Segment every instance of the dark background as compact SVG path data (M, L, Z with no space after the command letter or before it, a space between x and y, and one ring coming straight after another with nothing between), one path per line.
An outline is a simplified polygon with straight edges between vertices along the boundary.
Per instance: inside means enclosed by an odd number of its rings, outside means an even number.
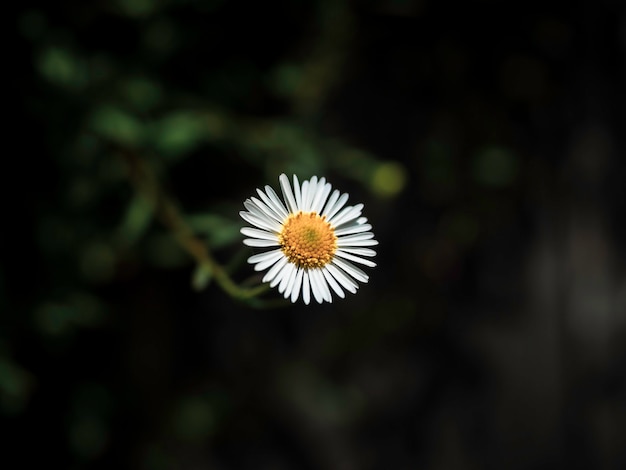
M5 142L4 185L16 185L5 198L0 259L0 408L2 468L255 469L626 469L626 144L626 23L624 2L604 0L566 4L488 1L468 2L414 0L243 2L223 0L119 0L115 1L65 1L26 5L10 16L14 63L6 72L5 99L20 102ZM267 183L278 188L278 174L321 175L364 207L379 242L377 266L356 295L325 305L278 304L275 289L251 303L230 296L199 273L132 176L128 158L148 168L190 227L237 282L257 282L239 235L241 202Z

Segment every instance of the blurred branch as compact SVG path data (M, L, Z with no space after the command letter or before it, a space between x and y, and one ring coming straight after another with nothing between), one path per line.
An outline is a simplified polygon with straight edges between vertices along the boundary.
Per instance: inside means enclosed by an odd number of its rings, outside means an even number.
M224 291L232 297L241 300L247 301L255 306L261 306L259 298L249 302L255 297L267 290L268 286L265 284L250 288L241 287L234 282L225 269L216 261L204 242L199 239L184 219L175 203L166 195L153 171L134 150L127 148L120 148L120 152L128 166L130 179L138 193L142 195L154 209L156 215L163 225L169 230L176 241L188 254L192 256L200 267L210 273L210 277L215 280Z

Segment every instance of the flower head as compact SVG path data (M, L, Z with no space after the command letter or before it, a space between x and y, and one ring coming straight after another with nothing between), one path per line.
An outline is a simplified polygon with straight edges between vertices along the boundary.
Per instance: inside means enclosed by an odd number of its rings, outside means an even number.
M279 180L283 196L283 201L270 186L265 186L265 191L256 189L260 199L252 196L243 203L247 210L240 212L241 217L252 226L242 228L241 233L248 237L243 241L247 246L273 249L251 256L248 260L257 272L267 270L262 282L269 282L271 287L277 286L280 293L293 302L301 295L305 304L309 304L312 296L319 303L332 301L332 291L341 298L345 297L344 290L355 293L358 288L357 280L366 284L368 277L355 263L371 267L377 266L369 259L377 253L368 247L378 244L365 217L360 217L364 205L346 206L348 195L335 190L331 193L332 187L323 177L319 179L315 176L300 185L297 177L293 175L293 189L286 174L281 174Z

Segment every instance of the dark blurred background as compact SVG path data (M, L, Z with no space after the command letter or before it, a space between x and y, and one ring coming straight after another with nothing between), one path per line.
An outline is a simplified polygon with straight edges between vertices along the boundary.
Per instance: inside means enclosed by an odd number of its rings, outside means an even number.
M65 1L23 5L11 14L7 98L19 100L4 155L5 206L0 259L0 407L2 468L187 469L626 469L626 64L625 2L615 0L573 2L557 7L551 2L392 0L307 0L248 2L222 0ZM242 201L267 183L277 189L279 173L323 176L364 206L379 241L377 266L356 295L325 305L276 304L279 294L272 289L251 303L228 296L178 243L150 198L150 187L174 200L182 219L238 283L257 282L240 235ZM154 176L152 186L133 183L132 161Z

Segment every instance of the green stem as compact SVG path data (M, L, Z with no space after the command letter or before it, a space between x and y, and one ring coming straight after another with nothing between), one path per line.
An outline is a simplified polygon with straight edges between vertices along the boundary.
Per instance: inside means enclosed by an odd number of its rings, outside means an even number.
M268 289L267 283L249 288L244 288L236 284L221 265L216 261L208 248L195 234L186 222L175 204L165 193L160 186L156 177L151 169L133 150L123 149L122 154L129 167L129 176L137 191L154 207L155 213L164 226L171 232L174 238L183 249L195 259L198 264L211 273L212 277L225 292L232 297L241 300L246 300L254 298Z

